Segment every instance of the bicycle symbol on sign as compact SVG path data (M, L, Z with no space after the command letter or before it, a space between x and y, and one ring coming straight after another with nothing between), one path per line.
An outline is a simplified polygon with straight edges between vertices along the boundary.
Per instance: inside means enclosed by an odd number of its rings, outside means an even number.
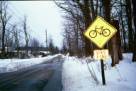
M100 28L97 28L97 26L94 28L96 29L89 32L89 36L92 38L95 38L97 36L98 32L99 34L105 36L103 37L108 37L110 34L111 33L109 29L105 28L104 29L102 25ZM96 30L101 30L99 31Z

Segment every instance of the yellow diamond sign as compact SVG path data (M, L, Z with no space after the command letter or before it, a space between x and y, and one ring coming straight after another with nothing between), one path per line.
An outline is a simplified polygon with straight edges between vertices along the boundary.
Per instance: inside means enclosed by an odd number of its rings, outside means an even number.
M104 48L102 47L107 43L105 42L109 42L108 41L117 31L117 29L115 28L101 17L99 16L97 16L97 18L95 20L89 27L85 32L84 35L94 43L100 48Z

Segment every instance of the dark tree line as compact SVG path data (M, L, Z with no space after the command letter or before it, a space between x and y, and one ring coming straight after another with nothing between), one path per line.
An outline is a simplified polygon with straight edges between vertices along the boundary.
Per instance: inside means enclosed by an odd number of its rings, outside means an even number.
M65 0L63 1L55 1L56 5L62 9L64 13L64 20L65 18L64 25L64 34L63 32L64 38L63 49L64 49L70 53L71 55L86 56L93 55L93 50L98 48L83 35L84 32L92 22L93 22L97 15L101 16L102 17L118 29L118 31L114 37L106 44L105 48L108 48L109 50L113 61L112 62L112 67L122 59L122 52L133 52L134 56L133 55L133 60L135 60L136 50L136 45L135 41L136 41L135 37L136 33L135 26L136 28L135 17L136 16L135 13L136 8L135 5L135 0L131 1L133 0Z

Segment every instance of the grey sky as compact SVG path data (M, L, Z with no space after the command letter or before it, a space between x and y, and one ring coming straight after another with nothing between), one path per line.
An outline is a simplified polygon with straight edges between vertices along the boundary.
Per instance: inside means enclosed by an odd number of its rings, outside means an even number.
M63 21L61 15L61 10L57 7L53 1L10 1L9 7L14 14L16 16L14 17L16 21L18 21L25 15L26 15L28 19L28 23L31 35L38 39L41 43L45 45L45 32L46 28L48 32L48 36L49 36L53 38L53 43L54 41L55 45L61 47L62 43L62 28L63 30L62 24L63 26L62 21Z

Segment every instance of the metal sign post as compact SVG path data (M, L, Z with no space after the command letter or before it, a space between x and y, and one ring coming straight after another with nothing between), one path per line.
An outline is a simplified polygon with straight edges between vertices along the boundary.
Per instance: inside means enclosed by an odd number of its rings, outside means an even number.
M104 66L103 59L101 59L101 68L102 80L103 85L106 85L105 77Z
M105 60L109 58L109 53L108 49L104 49L102 50L94 50L94 59L100 60L101 65L101 69L102 83L104 85L106 85L105 77L104 66L104 61L107 61Z

